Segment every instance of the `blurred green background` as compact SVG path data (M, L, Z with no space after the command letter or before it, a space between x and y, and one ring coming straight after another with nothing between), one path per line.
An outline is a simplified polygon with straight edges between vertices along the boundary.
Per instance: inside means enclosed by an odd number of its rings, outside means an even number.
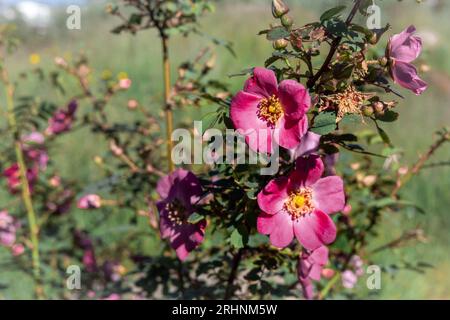
M135 36L125 34L118 36L109 32L119 21L105 13L102 1L89 1L90 5L82 5L82 30L66 30L64 7L60 9L49 29L42 34L20 23L18 29L23 41L21 49L7 62L15 80L21 72L37 66L30 64L30 55L37 54L40 58L39 67L52 69L54 56L63 56L67 58L81 52L89 58L94 74L98 75L105 70L110 70L114 73L126 72L133 81L131 89L117 98L108 106L110 114L118 118L131 117L126 107L127 100L133 98L138 100L148 109L157 111L160 106L153 101L161 101L160 94L162 87L161 52L160 43L155 32L149 31L142 32ZM374 248L398 237L406 230L419 227L425 230L428 242L379 253L375 259L386 265L400 261L424 261L434 266L422 275L410 270L400 271L394 278L383 276L382 289L372 298L397 299L450 299L450 221L449 217L450 199L450 167L438 167L425 170L403 190L405 198L415 202L426 211L425 215L404 211L385 216L379 237L370 247ZM422 5L413 1L376 1L382 9L382 24L390 23L392 27L388 34L397 33L413 23L423 38L424 51L418 63L431 68L424 76L430 87L422 96L418 97L399 89L406 97L399 105L400 120L394 124L385 126L394 144L403 148L404 156L400 161L410 163L432 143L434 132L441 127L450 125L450 44L448 32L449 28L450 3L443 1L423 1ZM228 78L228 75L250 67L262 65L272 51L271 43L256 34L273 22L268 0L248 1L227 0L218 2L215 13L206 15L200 22L201 29L213 36L233 42L237 57L233 57L226 49L217 47L217 64L213 76L224 80L230 84L233 92L239 90L243 82L242 78ZM98 175L91 158L106 151L106 145L100 137L88 136L87 130L81 130L72 135L66 135L58 144L58 149L53 151L59 171L68 177L76 172L78 181L93 183ZM322 11L342 3L350 5L350 1L326 1L288 0L296 24L300 25L317 20ZM194 35L187 39L180 36L173 37L170 44L173 73L180 62L194 58L201 48L209 44L208 39ZM38 94L63 103L64 99L38 81L28 81L18 89L21 94ZM10 282L12 299L27 297L27 279ZM450 146L443 148L433 157L432 162L450 161ZM197 111L177 113L177 121L187 122L200 116ZM8 276L1 266L3 257L7 256L6 250L0 247L0 285ZM10 200L5 192L0 190L0 209ZM355 289L370 297L364 290L364 281L360 281L359 287ZM386 36L380 46L385 46ZM85 214L75 210L73 214ZM6 182L1 181L2 190Z

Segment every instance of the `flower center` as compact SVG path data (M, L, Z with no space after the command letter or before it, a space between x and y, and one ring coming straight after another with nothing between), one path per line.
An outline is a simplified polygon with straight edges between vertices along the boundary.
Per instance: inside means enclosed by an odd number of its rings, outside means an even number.
M281 103L279 99L276 95L272 95L270 98L266 98L261 100L259 105L259 109L257 114L259 118L265 121L272 127L274 126L283 114L283 109Z
M175 200L171 202L166 205L166 209L168 212L168 218L173 224L177 225L181 225L185 223L187 221L185 213L186 210L179 200L175 199Z
M301 188L291 193L288 199L285 203L285 208L291 216L292 220L297 220L308 213L310 213L314 208L312 201L312 190L309 188Z

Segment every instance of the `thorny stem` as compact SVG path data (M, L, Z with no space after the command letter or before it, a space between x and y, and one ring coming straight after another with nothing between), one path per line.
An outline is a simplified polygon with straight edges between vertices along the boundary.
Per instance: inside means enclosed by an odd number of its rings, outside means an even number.
M44 298L44 294L41 281L39 247L39 240L38 236L39 232L36 216L33 206L29 183L27 177L27 168L25 162L19 135L19 132L15 115L14 98L14 87L10 80L6 69L4 67L1 71L1 77L4 84L6 97L8 121L10 127L13 135L16 159L18 164L20 176L22 197L27 213L27 218L30 230L30 235L32 254L32 260L33 272L36 283L35 291L37 298L41 299Z
M232 267L227 283L226 291L225 292L224 300L228 300L231 299L234 293L233 285L238 272L239 265L242 259L243 254L244 250L242 247L236 254L233 259L232 263Z
M433 145L431 145L427 152L423 154L410 170L408 170L408 173L404 175L399 175L397 179L395 187L391 194L391 197L396 198L400 190L411 178L419 173L426 163L435 152L446 142L450 142L450 132L444 132L441 136Z
M335 53L343 38L342 36L335 38L331 44L331 47L329 52L322 66L319 70L313 77L308 80L307 85L308 88L312 88L323 73L327 70L330 63ZM346 20L346 24L348 27L356 14L362 2L362 0L356 0L352 10Z
M165 93L164 100L165 108L167 144L167 157L169 172L172 172L174 169L174 165L172 159L171 154L173 147L173 143L171 139L171 135L173 130L173 115L172 108L170 102L171 91L170 74L170 66L168 44L168 37L162 33L161 34L163 53L163 65L164 87Z

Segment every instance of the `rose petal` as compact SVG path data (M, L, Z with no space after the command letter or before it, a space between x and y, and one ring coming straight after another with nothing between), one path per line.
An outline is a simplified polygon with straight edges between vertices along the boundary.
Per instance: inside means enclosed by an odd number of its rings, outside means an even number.
M399 34L392 36L389 41L389 48L390 57L400 61L409 63L415 60L420 55L422 48L422 40L418 37L413 35L416 31L415 26L410 26Z
M278 84L277 79L275 74L272 70L260 67L256 67L253 71L253 76L247 80L244 87L244 91L250 93L256 94L267 98L273 95L278 95Z
M344 187L342 178L335 176L329 176L324 178L320 179L312 186L313 192L313 198L314 206L321 211L327 214L329 214L341 211L345 206L345 200Z
M287 188L289 181L287 177L283 177L274 179L269 182L262 191L258 194L257 198L259 207L266 213L271 214L275 214L282 210L285 202L288 197Z
M295 170L291 174L290 179L293 189L304 186L308 187L312 185L318 181L322 175L324 171L324 165L319 155L311 155L307 157L301 157L296 160Z
M263 234L270 234L270 241L272 245L280 248L284 248L292 242L294 234L292 224L292 220L289 214L283 211L282 211L274 215L262 214L258 217L257 222L258 233L259 232Z
M305 216L294 222L294 231L295 235L298 240L306 249L310 250L314 250L323 245L328 244L334 241L336 237L336 227L334 223L328 215L316 209L313 213L305 215Z
M299 146L302 138L308 130L308 121L306 117L305 117L300 120L290 120L283 116L279 121L277 125L279 129L279 134L275 136L275 140L277 144L287 149L293 149Z
M305 114L311 105L311 99L307 90L303 85L294 80L285 80L280 83L279 90L279 97L283 107L285 115L289 120L299 120L305 116Z
M426 90L428 86L426 82L419 78L416 67L411 64L399 61L393 61L391 68L392 76L395 82L401 86L412 91L417 95L422 94Z
M271 140L272 130L268 127L266 122L257 117L258 106L262 98L261 96L251 93L240 91L232 100L230 112L231 119L235 128L240 134L244 135L247 143L252 151L256 151L270 153L272 150Z

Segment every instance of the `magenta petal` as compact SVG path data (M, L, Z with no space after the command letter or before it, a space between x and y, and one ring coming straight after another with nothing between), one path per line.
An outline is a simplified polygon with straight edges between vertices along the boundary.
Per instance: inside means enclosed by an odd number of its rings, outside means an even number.
M259 207L265 212L269 214L275 214L282 210L285 202L288 197L287 188L289 181L287 177L282 177L275 179L271 180L258 195L257 198Z
M336 227L334 223L328 215L318 210L316 210L310 214L306 215L294 223L294 231L295 235L298 240L306 249L310 250L314 250L325 244L328 244L334 241L336 237Z
M266 122L258 118L257 113L259 104L262 98L261 96L253 93L249 93L241 91L232 100L230 112L231 119L236 130L241 134L245 136L247 143L252 150L255 151L270 153L272 149L271 142L272 133Z
M407 63L399 61L393 61L391 68L393 78L396 83L403 87L412 91L417 95L422 94L427 88L427 83L421 79L420 79L418 75L417 70L414 65Z
M325 246L321 246L315 250L310 254L310 258L313 262L322 266L326 265L328 262L329 249Z
M390 57L400 61L409 63L413 61L420 55L422 48L422 42L420 38L412 35L416 30L414 26L411 26L399 34L392 36L389 41L389 51Z
M329 176L324 178L320 179L312 186L313 192L313 198L314 206L321 211L327 214L329 214L341 211L345 206L345 200L344 187L342 178L335 176Z
M295 155L294 153L295 158L297 158L303 156L308 155L317 151L319 147L320 143L321 135L308 131L302 138L300 144L295 151Z
M257 224L258 232L265 234L270 234L270 241L273 246L280 248L284 248L292 242L294 236L292 224L292 220L289 214L283 211L282 211L274 215L262 214L258 217Z
M289 149L293 149L299 146L302 138L307 131L308 127L308 121L306 117L304 117L300 120L290 120L286 117L282 117L277 125L279 128L279 134L275 135L275 141L282 147Z
M307 90L305 87L296 81L292 80L285 80L280 83L279 90L279 97L284 109L285 114L289 119L294 120L299 120L305 116L305 114L311 105L311 99Z
M250 93L256 94L267 98L273 95L278 95L278 84L275 73L271 70L266 68L256 67L253 72L253 76L247 80L244 87L244 91Z
M186 246L187 245L183 244L181 245L175 249L177 256L178 257L180 261L185 261L189 254L189 252L186 248Z
M172 185L169 174L168 176L161 177L158 182L157 185L157 189L156 187L157 192L161 198L167 198L169 194L170 189Z
M322 175L324 171L324 165L319 155L311 155L307 157L301 157L296 160L296 164L295 169L292 173L290 178L293 188L305 186L309 187L318 181Z
M309 277L313 280L319 281L321 278L322 266L318 264L313 264L310 269L309 272Z

